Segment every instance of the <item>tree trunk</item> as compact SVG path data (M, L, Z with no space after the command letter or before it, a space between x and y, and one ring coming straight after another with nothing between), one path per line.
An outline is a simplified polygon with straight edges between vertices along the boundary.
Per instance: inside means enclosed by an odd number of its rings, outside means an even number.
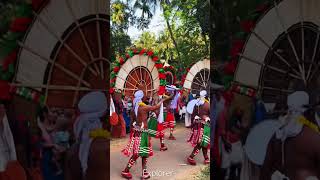
M171 39L173 42L175 47L178 54L178 56L179 62L183 63L183 61L181 59L180 53L176 40L175 40L171 26L169 22L169 19L165 17L165 22L166 20L167 27L169 31ZM164 11L163 12L164 14Z

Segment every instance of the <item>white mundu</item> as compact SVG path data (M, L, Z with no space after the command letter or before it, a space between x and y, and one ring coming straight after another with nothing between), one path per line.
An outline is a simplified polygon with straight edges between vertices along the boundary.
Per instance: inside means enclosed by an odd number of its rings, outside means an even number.
M2 128L0 128L0 172L2 172L6 170L7 163L10 161L14 161L17 160L15 148L14 141L11 130L9 125L8 120L6 115L3 116L2 122L0 121L2 124Z

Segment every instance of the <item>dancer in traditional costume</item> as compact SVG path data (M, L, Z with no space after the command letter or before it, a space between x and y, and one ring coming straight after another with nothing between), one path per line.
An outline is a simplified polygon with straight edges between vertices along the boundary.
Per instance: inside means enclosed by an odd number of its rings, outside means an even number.
M210 117L209 119L210 111L210 105L209 101L205 98L207 94L208 93L204 90L200 92L200 98L196 99L193 100L188 103L187 110L190 114L192 114L194 120L193 121L191 134L188 140L194 148L191 154L187 159L188 163L192 165L196 165L196 160L195 162L194 158L200 151L200 149L202 149L204 158L204 164L209 164L210 160L208 156L208 151L210 148Z
M175 111L176 111L178 106L178 102L180 95L179 89L175 86L173 85L169 85L171 86L166 86L166 89L167 93L174 97L172 101L167 103L165 106L166 107L165 110L164 115L165 121L164 125L165 127L170 129L170 133L169 140L176 140L176 139L173 135L174 128L176 123L175 118Z
M165 145L164 140L164 125L163 119L164 121L163 112L163 104L162 107L158 110L154 112L150 112L150 117L148 123L148 127L150 131L150 136L152 137L159 138L160 142L160 151L165 151L168 149ZM156 94L153 99L153 101L152 105L155 105L159 103L160 99L157 97L160 97ZM160 116L161 115L163 116Z
M169 100L170 98L163 99L155 106L150 106L145 104L142 100L145 100L143 91L139 90L134 94L135 98L133 103L134 107L134 118L133 128L128 145L126 147L122 152L127 156L131 156L131 157L125 169L121 173L124 178L131 179L132 177L130 170L138 158L138 157L142 157L142 179L147 179L151 177L147 170L147 158L153 155L151 144L151 139L150 134L153 132L148 129L148 121L149 117L148 116L150 111L155 111L161 108L162 102Z

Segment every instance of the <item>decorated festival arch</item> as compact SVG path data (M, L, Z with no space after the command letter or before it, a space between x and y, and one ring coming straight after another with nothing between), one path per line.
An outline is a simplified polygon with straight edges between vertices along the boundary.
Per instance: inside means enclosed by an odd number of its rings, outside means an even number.
M319 41L320 27L318 10L320 7L320 3L315 0L308 1L292 0L284 0L271 2L260 5L246 20L241 23L242 31L234 42L231 54L234 60L226 66L226 70L230 72L229 74L234 74L234 84L233 88L242 93L254 97L258 92L262 99L267 103L278 103L285 104L288 93L298 89L307 89L313 98L320 86L318 77L319 69ZM312 100L317 100L315 96Z
M189 91L193 94L199 94L201 90L205 90L208 92L210 92L210 83L210 62L208 59L204 59L204 60L199 61L194 64L193 64L191 68L187 69L187 73L185 77L182 80L183 88L188 91Z
M121 91L125 95L131 97L134 95L135 91L140 90L144 91L144 94L149 97L154 95L156 92L159 95L163 95L165 91L166 79L165 71L162 64L159 59L157 55L153 51L144 49L134 49L129 51L124 55L119 57L115 62L111 73L110 80L111 86L110 93L117 91Z
M69 0L61 1L36 0L29 4L19 6L21 13L11 24L9 32L5 35L8 42L3 42L6 48L4 53L8 55L2 64L2 70L1 74L9 83L11 91L42 104L45 104L52 107L71 108L75 107L80 97L89 91L106 89L109 65L108 61L109 53L109 27L108 2L104 0L96 1L91 1L81 0L74 2ZM10 66L15 64L15 69ZM8 71L2 72L7 69Z

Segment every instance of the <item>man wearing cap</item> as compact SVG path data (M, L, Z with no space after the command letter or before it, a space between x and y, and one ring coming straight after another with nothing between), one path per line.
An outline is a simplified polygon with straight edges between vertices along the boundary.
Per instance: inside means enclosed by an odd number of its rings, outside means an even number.
M157 105L153 106L146 105L143 101L145 101L144 95L143 91L139 90L139 91L135 92L134 97L133 107L134 115L133 130L128 144L123 151L124 155L128 156L132 155L126 167L121 174L124 178L131 179L132 177L130 170L138 158L138 157L142 157L142 179L146 179L150 178L150 174L147 171L147 158L153 155L153 153L150 140L151 140L149 133L148 125L148 121L149 117L148 116L150 111L154 111L160 108L163 102L169 100L171 97L164 99L160 100L160 101Z
M320 133L319 129L320 125L320 119L317 112L320 109L314 108L307 109L305 105L309 105L309 95L303 91L298 91L289 95L287 99L288 111L286 115L279 119L281 126L274 134L268 145L265 159L262 168L260 179L265 180L277 180L282 179L291 180L303 180L320 179Z
M200 151L201 148L203 153L204 159L204 164L209 164L210 160L208 156L208 151L210 147L210 105L209 101L205 98L207 96L207 92L204 90L200 92L200 98L196 99L193 100L188 103L187 110L192 116L193 122L190 137L188 138L188 142L194 147L193 151L187 159L188 163L192 165L196 165L196 160L195 162L194 158Z
M165 119L164 126L170 129L170 133L169 140L175 140L177 139L173 136L173 132L175 125L176 121L175 120L175 110L177 109L179 97L180 97L180 92L177 90L179 90L176 86L173 85L167 86L166 87L167 94L168 94L174 97L172 100L165 105L166 109L165 107L166 112L164 113Z

